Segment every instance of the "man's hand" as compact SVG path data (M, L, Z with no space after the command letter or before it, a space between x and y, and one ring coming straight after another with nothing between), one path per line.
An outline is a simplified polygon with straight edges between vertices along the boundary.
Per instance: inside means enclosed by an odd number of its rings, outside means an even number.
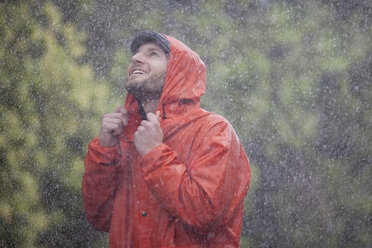
M147 113L147 120L143 120L134 135L134 140L135 146L140 155L143 156L150 151L159 145L163 143L163 133L160 126L160 113L161 112L157 111L155 116L153 113Z
M125 108L121 106L119 106L111 113L103 115L100 133L99 137L99 141L100 145L107 147L111 147L117 145L120 141L118 137L119 136L123 133L124 127L126 127L128 123L128 114Z

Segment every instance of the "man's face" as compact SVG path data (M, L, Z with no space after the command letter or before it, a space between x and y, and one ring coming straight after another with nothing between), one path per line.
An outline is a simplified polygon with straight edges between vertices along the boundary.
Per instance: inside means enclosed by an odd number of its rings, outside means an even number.
M167 57L163 50L159 46L154 43L146 43L139 47L136 54L132 55L132 61L128 68L128 79L125 86L126 90L138 99L144 101L156 99L160 99L161 94L164 84L166 73L168 61Z

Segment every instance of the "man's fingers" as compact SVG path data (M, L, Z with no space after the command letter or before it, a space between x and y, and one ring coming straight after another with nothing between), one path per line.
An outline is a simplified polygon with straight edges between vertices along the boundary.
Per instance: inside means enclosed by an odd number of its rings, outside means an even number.
M156 115L152 113L148 113L147 116L148 121L152 123L158 123L159 125L159 119L157 115L156 117ZM156 114L159 115L160 115L160 113L158 110Z
M150 122L146 120L142 120L140 125L143 126L144 126L148 123Z
M123 106L118 106L112 113L104 114L102 118L101 131L100 130L99 140L100 144L104 146L109 147L116 145L120 142L117 136L122 136L123 134L124 128L127 126L128 122L128 114L126 110Z
M119 111L126 119L128 117L128 113L126 109L124 107L120 106Z
M104 119L104 123L112 123L119 124L120 126L121 122L121 119L107 118L108 119Z
M125 126L123 122L123 119L119 118L107 118L107 117L103 119L102 122L102 126L104 126L106 122L107 123L113 123L118 125L122 127L120 128L123 128Z
M123 124L125 127L128 123L128 113L126 109L122 106L118 106L114 111L113 113L112 113L115 118L116 116L121 119L122 119ZM121 115L118 115L119 114Z
M103 121L109 120L112 119L117 119L121 121L124 127L125 126L128 124L128 120L127 116L125 116L121 113L111 113L109 114L105 114L103 117Z
M103 126L103 131L107 133L111 133L110 134L115 136L121 133L121 129L119 125L114 123L106 123L104 127Z
M145 130L146 129L142 126L139 126L137 130L137 134L139 132L144 132Z
M119 113L108 113L110 114L105 114L104 113L103 118L116 118L121 119L123 118L123 114Z
M126 109L122 106L118 106L118 108L117 106L113 112L115 113L118 113L127 114L127 113Z

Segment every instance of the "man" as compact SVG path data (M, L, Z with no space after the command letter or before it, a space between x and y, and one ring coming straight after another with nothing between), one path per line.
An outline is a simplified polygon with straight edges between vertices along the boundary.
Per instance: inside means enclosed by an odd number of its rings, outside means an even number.
M99 136L90 143L86 158L82 189L86 214L89 221L96 229L110 232L110 247L239 247L244 198L248 190L250 179L249 163L236 134L230 124L223 118L200 108L200 96L204 94L206 81L205 66L196 53L175 38L150 31L143 31L136 36L131 45L132 61L128 68L128 78L125 87L128 92L124 107L118 106L113 113L104 115Z

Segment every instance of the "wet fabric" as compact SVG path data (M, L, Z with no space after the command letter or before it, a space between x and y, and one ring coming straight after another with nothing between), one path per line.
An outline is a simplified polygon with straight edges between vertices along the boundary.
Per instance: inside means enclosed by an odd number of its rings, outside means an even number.
M97 138L90 143L85 162L85 173L83 179L82 190L86 214L89 221L96 229L110 232L110 247L239 247L243 208L243 202L248 190L251 176L248 160L233 128L223 117L206 111L200 108L200 97L204 94L206 81L205 66L198 55L181 42L170 36L166 36L171 45L166 77L162 95L157 108L163 118L160 122L164 135L163 144L153 149L142 157L137 153L133 140L134 133L142 120L137 101L128 93L124 107L129 111L128 125L125 129L119 146L111 147L101 147Z

